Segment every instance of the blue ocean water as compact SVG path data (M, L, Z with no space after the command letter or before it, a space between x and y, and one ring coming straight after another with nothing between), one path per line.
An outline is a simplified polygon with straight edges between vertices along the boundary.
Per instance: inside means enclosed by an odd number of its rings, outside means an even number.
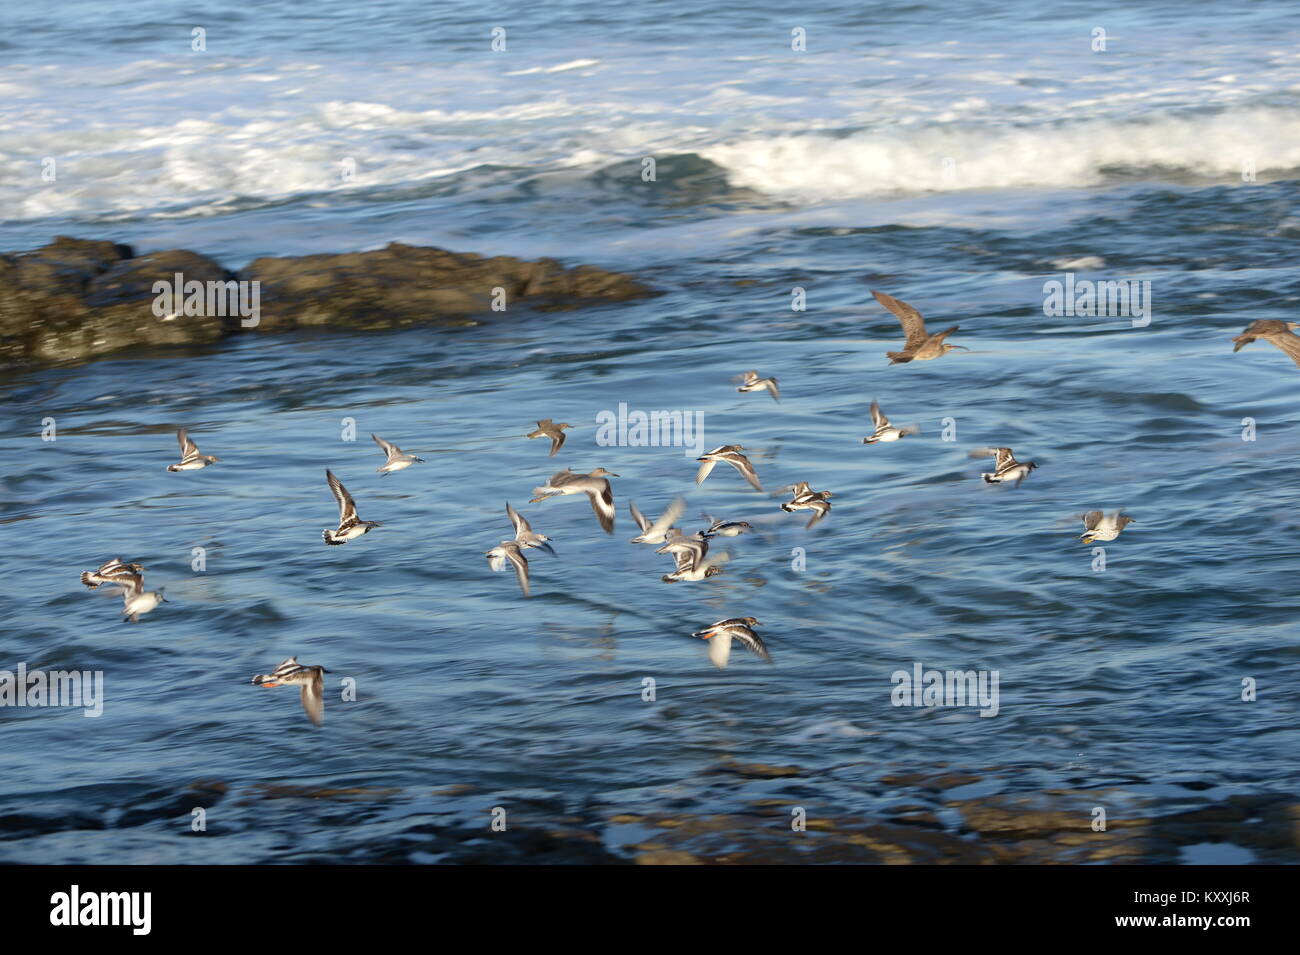
M1214 799L1296 792L1296 600L1300 371L1262 341L1233 355L1231 338L1253 319L1295 319L1300 290L1300 17L1288 3L1117 6L1008 4L714 5L708 14L675 0L613 8L567 2L492 13L468 3L190 5L75 3L0 13L0 249L32 249L61 234L204 252L235 268L259 256L376 248L391 241L596 264L633 273L663 294L641 301L543 315L516 308L464 328L245 337L213 350L139 350L83 365L2 372L0 570L13 585L0 629L0 668L102 670L105 711L0 707L0 862L436 861L429 826L484 833L492 806L551 824L566 812L588 820L617 854L646 837L599 824L622 814L727 812L754 800L814 801L828 813L874 817L927 797L900 775L963 772L977 781L951 798L1088 791L1145 819ZM620 407L703 413L705 446L743 444L769 490L801 480L835 493L832 513L812 530L723 466L699 488L683 448L597 445L598 416ZM690 530L701 513L753 522L721 576L700 583L661 584L671 564L630 539L629 499L652 517L681 493ZM999 714L893 706L891 674L914 666L999 672ZM1044 316L1044 283L1064 278L1150 281L1152 320ZM76 575L115 555L141 561L170 600L135 626L119 623L119 601L85 592ZM883 354L902 343L898 323L869 296L875 287L912 303L971 352L890 368ZM561 467L615 471L616 533L602 535L582 498L525 505L533 488ZM554 540L559 557L532 557L532 600L483 558L508 532L507 500ZM290 655L331 669L324 727L310 726L290 689L260 691L247 681ZM739 652L719 671L690 632L729 616L758 617L774 663ZM337 513L323 476L328 466L383 528L337 549L319 540ZM1041 465L1019 489L983 485L969 449L1003 444ZM1135 518L1097 570L1076 515L1121 506ZM871 399L922 432L895 445L865 446ZM181 425L221 463L197 473L167 474ZM799 776L742 787L715 769L738 764L798 767ZM372 430L427 460L383 478ZM781 379L782 401L736 392L730 377L751 367ZM559 455L522 436L543 416L576 425ZM195 804L208 806L207 834L190 831ZM1060 799L1057 807L1086 817L1094 801Z

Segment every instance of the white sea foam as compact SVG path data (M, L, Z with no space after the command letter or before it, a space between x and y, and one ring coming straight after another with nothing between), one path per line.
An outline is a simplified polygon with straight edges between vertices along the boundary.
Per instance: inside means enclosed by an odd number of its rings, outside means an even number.
M0 66L0 219L211 216L270 202L384 201L385 189L424 186L478 168L486 171L463 187L476 188L543 172L600 171L616 164L695 152L721 167L731 185L805 203L994 189L1087 188L1118 172L1159 178L1232 177L1250 163L1259 177L1300 168L1300 57L1283 51L1245 49L1225 43L1133 62L1113 60L1101 71L1089 60L1061 65L1058 54L942 43L865 57L855 50L792 63L784 55L700 57L697 50L663 53L610 45L598 58L543 57L503 72L496 61L386 62L313 62L213 57L115 62L81 73L48 66ZM42 176L50 159L57 165L54 182Z
M1201 115L1156 117L1148 120L1100 120L1020 127L974 125L865 131L837 139L823 135L756 137L703 149L700 154L724 168L732 184L771 194L812 199L841 199L880 194L976 189L1090 186L1104 181L1108 173L1143 169L1155 177L1173 172L1206 177L1239 177L1246 163L1259 174L1300 168L1300 109L1258 107Z

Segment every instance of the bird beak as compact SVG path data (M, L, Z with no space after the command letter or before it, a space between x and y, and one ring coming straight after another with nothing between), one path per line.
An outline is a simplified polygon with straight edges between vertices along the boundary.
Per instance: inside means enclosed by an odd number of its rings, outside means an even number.
M622 475L618 475L620 474L610 472L610 476L619 477Z
M545 542L539 545L539 549L541 549L545 551L553 556L558 556L554 550L549 542Z
M951 345L950 348L956 349L970 351L970 349L964 346L955 345Z

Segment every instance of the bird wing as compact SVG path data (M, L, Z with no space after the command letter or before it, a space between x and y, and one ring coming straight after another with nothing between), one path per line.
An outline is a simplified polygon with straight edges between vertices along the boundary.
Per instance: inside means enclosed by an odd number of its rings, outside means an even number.
M708 641L710 661L718 668L725 668L729 660L731 647L731 639L729 633L723 632L712 635Z
M629 501L629 507L632 518L643 534L648 530L649 522L637 508L633 502Z
M387 441L372 433L372 438L381 448L385 453L388 459L391 460L402 453L397 446Z
M1296 365L1300 367L1300 337L1289 332L1268 336L1265 340L1276 346L1284 353L1293 360Z
M771 661L770 655L762 639L755 633L747 627L736 627L731 630L732 637L737 640L748 649L767 662Z
M727 462L733 465L744 477L750 485L760 492L763 490L753 466L749 460L739 453L735 453L733 457L727 457Z
M674 524L683 511L686 503L684 498L677 497L647 531L652 536L663 533Z
M1101 523L1103 516L1103 512L1099 510L1093 510L1083 514L1082 519L1086 530L1093 530Z
M715 459L709 458L701 463L701 465L697 472L696 480L696 484L699 485L704 481L711 472L717 462Z
M528 521L524 518L507 502L506 507L507 513L513 525L515 531L516 539L531 531L531 527Z
M609 533L613 532L615 520L615 509L613 495L607 480L601 479L601 487L587 492L593 511L597 517L602 529Z
M885 415L882 413L877 401L873 399L870 408L871 417L876 430L880 430L889 427L889 422Z
M776 377L768 379L768 389L774 399L779 402L780 396Z
M188 436L186 429L182 428L177 431L177 438L181 453L182 462L200 455L196 444Z
M355 502L336 476L328 468L326 474L329 485L334 496L339 505L340 511L339 526L343 527L350 522L357 519Z
M531 597L529 578L529 573L527 560L517 546L506 550L506 557L514 567L520 588L525 597Z
M906 340L905 348L911 348L924 342L928 337L926 331L923 316L918 310L904 302L886 294L872 290L873 295L877 301L898 318L902 326Z
M323 678L319 669L311 679L301 683L301 704L314 725L318 726L322 725L324 704L323 697Z

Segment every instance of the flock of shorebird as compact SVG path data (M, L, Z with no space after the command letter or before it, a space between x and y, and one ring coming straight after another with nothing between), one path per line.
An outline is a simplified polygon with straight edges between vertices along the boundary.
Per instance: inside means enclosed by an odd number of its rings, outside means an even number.
M672 556L676 569L660 577L663 582L700 581L721 573L729 553L709 551L714 538L736 537L753 529L747 521L721 520L702 514L710 526L688 535L675 525L686 507L684 499L678 496L653 523L630 501L629 511L640 532L630 542L658 546L654 553ZM583 475L566 468L535 489L530 504L568 495L586 495L602 530L613 534L616 508L609 478L620 476L600 467ZM81 573L81 582L91 589L117 587L124 598L123 619L134 623L165 601L162 591L145 591L142 564L113 558L91 572ZM903 350L886 352L891 365L941 357L959 346L944 341L958 326L931 335L919 310L895 298L873 290L872 295L901 322L905 337ZM533 530L531 524L508 501L505 508L515 534L485 553L490 569L496 572L511 564L524 597L531 596L529 563L523 551L534 548L556 555L548 537ZM752 617L723 619L690 635L709 641L709 657L718 668L727 666L733 640L769 663L772 659ZM305 666L291 656L268 674L254 675L250 683L264 687L300 685L302 706L313 723L320 725L323 719L322 666ZM359 519L354 498L328 468L325 477L340 511L337 527L322 530L323 541L333 547L358 538L382 524ZM1257 319L1234 339L1235 351L1258 339L1274 344L1300 366L1300 337L1292 333L1300 323ZM731 466L757 491L764 492L759 478L742 445L722 445L699 456L695 483L700 486L720 462ZM980 475L986 483L1012 483L1017 488L1038 465L1033 461L1019 462L1008 447L971 450L971 457L995 457L993 470ZM812 528L831 511L831 491L815 491L802 480L777 491L793 495L779 507L786 512L805 510L813 513L804 528ZM1079 515L1084 524L1083 543L1115 540L1133 519L1121 510L1108 514L1096 509ZM870 410L874 432L861 440L866 444L889 443L920 432L918 426L894 427L873 399ZM220 461L216 456L202 454L183 428L177 432L181 461L166 468L170 472L198 470ZM386 456L378 472L385 476L423 461L375 434L370 435ZM777 380L750 370L735 378L742 393L768 392L775 401L781 400ZM543 418L526 438L550 438L552 458L562 449L570 425Z

